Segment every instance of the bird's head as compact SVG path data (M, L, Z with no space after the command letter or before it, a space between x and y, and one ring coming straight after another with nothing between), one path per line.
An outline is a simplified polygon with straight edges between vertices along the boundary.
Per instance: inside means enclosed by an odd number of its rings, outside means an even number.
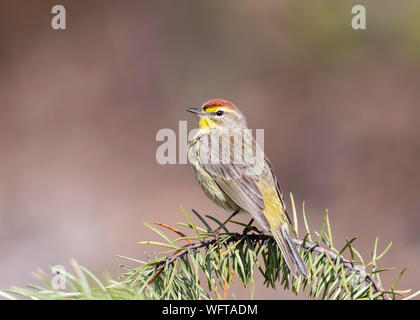
M246 120L243 114L239 110L233 103L226 100L220 99L213 99L204 103L201 107L191 108L187 108L186 111L196 114L199 118L199 128L203 130L214 129L223 129L246 128Z

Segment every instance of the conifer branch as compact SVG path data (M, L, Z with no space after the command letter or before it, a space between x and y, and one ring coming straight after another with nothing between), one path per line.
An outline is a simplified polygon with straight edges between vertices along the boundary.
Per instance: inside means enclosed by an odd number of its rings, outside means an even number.
M408 296L411 290L396 290L395 287L407 268L403 269L389 289L385 289L379 275L389 269L378 267L378 262L390 249L391 243L379 254L378 249L378 238L375 242L370 262L364 263L361 255L354 246L355 238L346 239L346 245L340 249L334 248L331 225L327 211L324 216L322 226L319 232L312 232L309 227L303 206L302 211L305 233L302 239L298 235L299 229L296 208L291 196L294 226L291 226L297 238L293 240L307 268L308 278L296 278L292 276L272 236L261 232L257 227L236 221L232 221L223 228L224 232L216 236L209 225L213 223L222 224L215 217L204 216L193 210L195 216L203 226L196 225L189 213L182 208L188 223L177 223L190 231L185 232L161 222L154 222L158 226L175 233L179 238L172 239L156 227L146 223L146 226L158 234L166 242L143 241L138 244L158 246L166 250L162 255L154 254L153 258L146 252L147 262L125 257L120 257L138 266L121 266L125 271L118 281L111 280L103 284L92 272L72 261L75 274L59 270L58 274L65 277L66 289L56 289L52 279L42 272L37 272L37 278L44 282L44 287L32 286L28 289L18 288L0 291L0 296L11 299L21 296L31 299L215 299L226 299L232 295L229 290L234 278L239 278L244 287L255 283L255 271L262 274L265 286L275 288L282 287L298 295L321 299L343 299L392 300L399 297L410 299L420 294L420 290ZM245 228L242 233L228 231L235 224Z

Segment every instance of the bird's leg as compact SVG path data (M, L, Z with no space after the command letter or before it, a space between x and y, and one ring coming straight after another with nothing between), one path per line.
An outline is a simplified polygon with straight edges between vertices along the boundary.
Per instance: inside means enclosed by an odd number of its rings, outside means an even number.
M242 233L244 235L245 235L252 229L250 228L252 224L254 221L253 217L244 229Z
M238 209L237 209L220 225L215 229L211 232L216 234L216 239L218 243L219 241L219 235L220 231L226 224L228 222L236 215L238 214L240 210Z

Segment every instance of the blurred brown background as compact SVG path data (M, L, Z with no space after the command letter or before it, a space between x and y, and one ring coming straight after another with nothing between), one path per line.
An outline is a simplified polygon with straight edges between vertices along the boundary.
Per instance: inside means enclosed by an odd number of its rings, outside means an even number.
M420 183L420 106L420 2L416 1L253 1L249 0L213 1L44 1L0 0L0 288L36 282L30 276L36 268L59 264L68 267L70 257L99 274L107 271L115 278L120 272L117 254L143 259L145 248L138 246L137 241L158 238L141 223L158 220L170 224L184 220L179 205L223 218L226 214L207 199L198 186L188 165L158 165L155 159L156 133L161 128L178 129L178 120L189 120L189 129L196 127L195 119L183 111L185 107L198 105L208 99L219 97L234 101L247 116L250 128L265 128L265 150L274 165L284 191L293 193L298 204L305 201L310 223L319 229L325 208L329 209L335 240L340 246L347 237L358 236L356 244L367 259L378 235L381 251L392 240L394 245L380 265L400 268L411 265L398 287L420 289L419 187ZM354 31L350 26L352 4L365 4L367 11L367 31ZM54 31L51 27L51 7L61 3L67 8L67 31ZM261 299L292 297L288 291L266 289L257 283L255 297ZM249 290L237 286L231 290L240 298L249 298ZM396 269L383 278L388 287L397 273Z

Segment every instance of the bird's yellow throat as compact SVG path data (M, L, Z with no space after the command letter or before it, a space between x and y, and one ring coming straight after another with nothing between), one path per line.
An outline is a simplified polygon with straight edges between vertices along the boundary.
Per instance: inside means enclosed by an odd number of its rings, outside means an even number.
M211 128L217 127L217 126L216 122L211 119L207 117L200 117L199 124L199 128L202 130L207 130Z

